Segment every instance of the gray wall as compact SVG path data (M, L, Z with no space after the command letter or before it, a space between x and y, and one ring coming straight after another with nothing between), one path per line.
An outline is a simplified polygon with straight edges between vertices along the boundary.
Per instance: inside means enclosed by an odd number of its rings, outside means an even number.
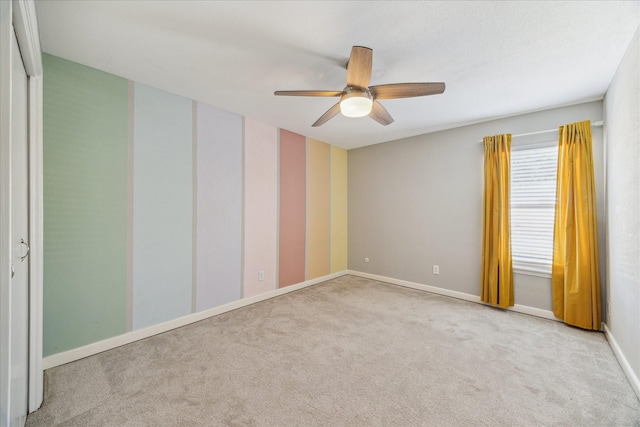
M502 133L522 134L557 128L561 125L589 119L593 122L603 120L602 102L597 101L578 105L517 116L356 149L348 151L349 269L438 287L474 295L480 295L483 176L483 154L482 137ZM515 274L515 303L546 310L551 310L550 278ZM602 127L593 127L599 229L602 259L604 254L604 217ZM440 275L432 275L433 264L440 265ZM557 141L557 131L549 134ZM603 278L605 264L601 262ZM513 144L520 143L516 137Z
M608 271L608 293L610 312L606 319L607 325L636 376L636 387L640 386L637 379L640 375L640 83L640 54L639 29L636 33L621 63L605 97L606 127L607 199ZM636 388L636 392L640 394L640 389Z

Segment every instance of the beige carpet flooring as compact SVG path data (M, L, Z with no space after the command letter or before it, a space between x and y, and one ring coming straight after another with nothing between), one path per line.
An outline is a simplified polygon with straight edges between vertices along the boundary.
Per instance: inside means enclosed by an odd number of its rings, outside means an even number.
M602 333L584 331L555 322L356 277L345 276L46 371L45 376L45 399L42 408L27 418L27 426L463 426L640 426L640 404Z

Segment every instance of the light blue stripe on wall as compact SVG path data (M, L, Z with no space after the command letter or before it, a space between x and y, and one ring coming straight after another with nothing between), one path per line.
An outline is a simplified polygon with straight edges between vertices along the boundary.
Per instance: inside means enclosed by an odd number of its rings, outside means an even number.
M242 295L241 273L242 267L242 181L243 169L242 146L243 128L242 117L231 113L198 103L197 108L197 281L196 309L199 311L240 299Z
M161 323L190 313L192 302L192 215L193 211L192 142L192 101L181 97L136 83L134 90L133 190L133 330Z

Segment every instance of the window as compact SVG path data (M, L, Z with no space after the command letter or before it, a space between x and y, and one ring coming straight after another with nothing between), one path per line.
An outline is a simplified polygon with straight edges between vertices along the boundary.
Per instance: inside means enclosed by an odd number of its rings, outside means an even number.
M514 272L550 277L553 252L554 222L555 212L557 159L558 150L556 141L542 144L523 146L513 146L511 154L511 235L513 266Z

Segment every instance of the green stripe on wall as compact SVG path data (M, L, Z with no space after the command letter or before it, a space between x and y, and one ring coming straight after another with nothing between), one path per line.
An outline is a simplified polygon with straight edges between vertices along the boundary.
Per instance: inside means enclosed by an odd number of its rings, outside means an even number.
M128 97L127 80L48 55L43 55L44 69L44 109L43 113L44 153L44 357L126 332L127 185Z

